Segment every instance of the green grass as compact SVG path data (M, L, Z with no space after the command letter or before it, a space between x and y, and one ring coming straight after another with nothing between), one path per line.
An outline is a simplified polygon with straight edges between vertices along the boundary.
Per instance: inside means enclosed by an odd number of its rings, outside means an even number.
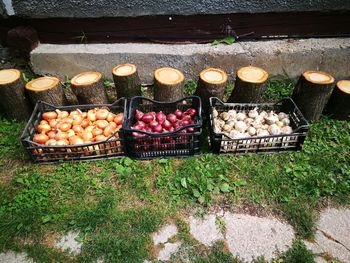
M73 163L64 163L56 165L34 165L30 163L18 139L24 124L0 118L0 252L12 249L18 251L23 250L39 262L91 262L102 257L107 262L141 262L146 258L152 258L151 239L150 234L171 218L176 221L179 229L178 238L184 242L184 252L179 257L188 256L195 262L240 262L230 256L223 244L216 244L212 249L204 248L191 237L183 215L195 211L204 213L214 206L258 205L275 212L293 225L299 238L312 238L318 211L325 203L348 205L350 198L350 166L349 162L350 150L350 122L338 121L323 117L320 121L312 123L310 131L301 152L258 155L232 156L218 156L207 152L198 157L182 159L159 159L151 161L136 161L126 158L104 161ZM66 253L53 248L48 240L70 230L79 231L84 250L80 255L72 258ZM311 261L297 261L301 258L309 259L309 252L299 243L295 243L289 252L281 256L278 262L313 262ZM275 81L268 90L268 100L277 100L291 90L286 81ZM190 85L188 94L194 90L194 84ZM224 232L225 226L217 222Z

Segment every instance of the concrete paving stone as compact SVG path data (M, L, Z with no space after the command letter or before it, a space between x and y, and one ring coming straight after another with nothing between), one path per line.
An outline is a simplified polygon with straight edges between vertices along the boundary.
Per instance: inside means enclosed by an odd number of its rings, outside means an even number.
M224 238L220 230L216 224L216 219L217 215L215 214L208 214L210 215L206 215L202 218L190 216L189 218L190 228L190 234L197 240L203 244L210 246L215 242L219 240Z
M342 243L346 247L350 250L350 209L341 209L329 208L321 212L319 220L317 226L317 228L323 231L334 239Z
M8 251L4 253L0 253L0 263L33 263L33 260L29 258L27 258L27 254L25 253L16 253L12 251Z
M79 254L81 251L82 243L78 242L76 239L78 238L79 234L80 233L76 232L70 231L72 232L69 232L65 235L61 237L59 241L55 243L54 247L64 250L68 250L72 253L75 254Z
M153 241L155 245L163 243L165 243L169 240L168 239L176 235L178 231L176 225L172 224L168 224L168 225L163 226L159 231L153 234Z
M224 215L227 228L226 236L229 249L232 254L248 262L260 256L264 256L266 260L271 260L276 256L276 252L284 252L291 246L294 238L294 231L291 226L274 218L263 218L242 214L236 214L228 213Z
M172 243L168 243L164 244L164 246L159 252L157 259L161 261L166 261L170 259L171 255L177 252L181 246L181 242L177 241L179 242Z

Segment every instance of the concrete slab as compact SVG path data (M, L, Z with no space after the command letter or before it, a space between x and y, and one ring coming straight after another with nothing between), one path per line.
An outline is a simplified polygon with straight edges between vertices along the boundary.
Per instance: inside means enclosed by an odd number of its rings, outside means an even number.
M275 252L284 252L291 246L294 238L294 230L290 225L283 223L274 218L263 218L242 214L236 214L228 213L224 215L227 226L226 236L229 249L232 254L244 260L249 262L258 257L263 255L266 260L271 260L276 256Z
M170 224L163 226L159 231L153 234L153 241L155 245L166 243L170 238L176 235L178 231L176 226L173 224Z
M350 56L350 38L325 38L321 39L279 40L240 42L228 46L220 45L215 47L208 44L198 44L176 45L128 43L124 44L80 44L64 45L40 44L31 54L31 62L36 73L43 75L55 75L62 79L66 76L71 77L83 71L97 70L103 73L108 79L112 79L111 69L117 64L129 62L137 65L140 77L143 83L153 83L153 71L158 67L168 66L177 68L183 71L187 79L196 80L200 71L207 67L221 67L228 73L231 79L235 77L235 73L240 66L253 65L263 67L272 75L287 75L293 78L298 77L304 71L309 69L322 70L329 72L337 78L349 77L350 65L347 60Z
M55 243L55 247L63 250L67 250L71 252L73 254L79 254L81 251L82 243L78 242L76 239L78 238L79 234L78 232L71 232L73 231L69 232L65 235L61 237L59 241Z
M25 253L16 253L12 251L8 251L4 253L0 253L0 262L3 263L32 263L35 262L31 259L27 258L27 254Z
M216 214L210 214L201 218L190 216L189 218L190 230L190 234L197 240L203 244L210 246L217 241L224 238L220 230L216 224Z

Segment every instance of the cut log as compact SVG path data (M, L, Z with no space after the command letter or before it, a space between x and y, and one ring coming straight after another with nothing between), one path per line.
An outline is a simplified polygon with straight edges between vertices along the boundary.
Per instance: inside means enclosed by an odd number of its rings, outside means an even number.
M72 89L76 96L80 104L105 104L109 102L107 96L106 91L103 84L102 75L100 72L84 72L79 74L72 78L71 83Z
M141 84L140 79L138 75L137 68L135 65L131 64L122 64L113 68L112 71L113 78L115 85L117 93L118 98L124 97L129 98L136 96L140 96L141 94Z
M44 76L45 77L40 77L33 80L27 83L25 87L28 94L33 104L40 100L56 106L61 106L66 104L66 98L64 94L64 91L58 78L54 77Z
M31 109L29 101L25 96L24 84L21 78L21 72L16 69L5 69L0 71L0 104L8 118L20 120L27 120L31 113Z
M260 68L251 66L246 66L248 67L243 67L238 70L236 77L235 85L230 97L228 101L230 102L245 103L254 103L261 102L264 93L267 85L265 85L269 75L266 71Z
M310 121L318 120L320 117L324 108L327 103L332 92L334 88L334 78L329 74L325 72L319 71L305 71L299 79L297 84L293 92L292 98L299 108L303 114L306 119Z
M197 87L196 94L201 97L203 106L206 111L209 107L209 97L218 97L221 101L224 96L227 83L227 74L223 70L216 68L207 68L200 72Z
M154 99L158 101L164 101L169 102L178 100L184 97L184 93L183 89L184 83L184 75L178 70L174 68L164 67L165 68L160 68L155 71L154 76Z
M350 120L350 80L341 80L337 82L337 83L330 98L326 108L328 114L332 115L337 118L339 119L346 120Z

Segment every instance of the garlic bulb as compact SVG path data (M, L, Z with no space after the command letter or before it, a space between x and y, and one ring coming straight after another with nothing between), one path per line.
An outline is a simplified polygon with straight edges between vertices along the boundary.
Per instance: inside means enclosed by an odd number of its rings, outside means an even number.
M284 119L284 118L288 118L288 115L286 113L282 112L281 111L278 115L278 117L280 121Z
M257 110L257 108L252 109L254 110L250 110L248 114L249 118L252 118L253 119L257 117L258 115L259 117L259 114Z
M225 123L228 125L232 127L234 127L236 122L233 120L229 120Z
M253 120L262 124L264 123L264 117L260 115L259 115Z
M291 127L289 126L285 126L281 128L281 133L284 134L291 134L293 131Z
M251 125L251 124L254 120L251 118L246 118L244 121L248 126Z
M218 113L218 112L214 107L213 112L213 117L216 118L217 118L219 114Z
M281 121L277 121L275 124L280 127L283 127L284 125L285 124Z
M222 112L220 115L221 119L225 121L227 121L229 118L229 114L226 112Z
M236 135L240 133L239 131L235 130L231 130L230 134L229 132L229 138L230 136L233 140L234 139Z
M236 118L238 121L242 121L246 118L246 114L243 112L239 112L238 114L237 112Z
M287 126L290 125L290 121L288 117L286 118L284 118L281 120L284 124L285 125Z
M254 136L256 133L256 129L253 127L248 127L247 131L250 136Z
M232 128L232 126L225 124L223 127L223 131L228 132L230 132Z
M255 128L256 129L262 128L262 123L258 121L255 119L251 124L251 126Z
M235 124L235 129L242 133L248 128L245 122L241 121L237 121Z
M279 126L275 124L273 124L269 126L268 131L271 135L277 135L281 133L281 130Z
M261 129L268 130L269 126L270 125L265 124L261 126Z
M247 138L247 135L244 133L238 133L233 136L231 137L234 139L240 139Z
M229 117L229 119L235 119L237 114L238 113L234 110L230 110L228 111Z
M259 115L264 118L265 117L268 115L266 111L262 111Z
M257 132L257 136L269 136L270 135L268 131L263 129L258 129Z
M270 114L264 118L266 122L268 125L272 125L273 124L279 120L278 117L272 114Z

